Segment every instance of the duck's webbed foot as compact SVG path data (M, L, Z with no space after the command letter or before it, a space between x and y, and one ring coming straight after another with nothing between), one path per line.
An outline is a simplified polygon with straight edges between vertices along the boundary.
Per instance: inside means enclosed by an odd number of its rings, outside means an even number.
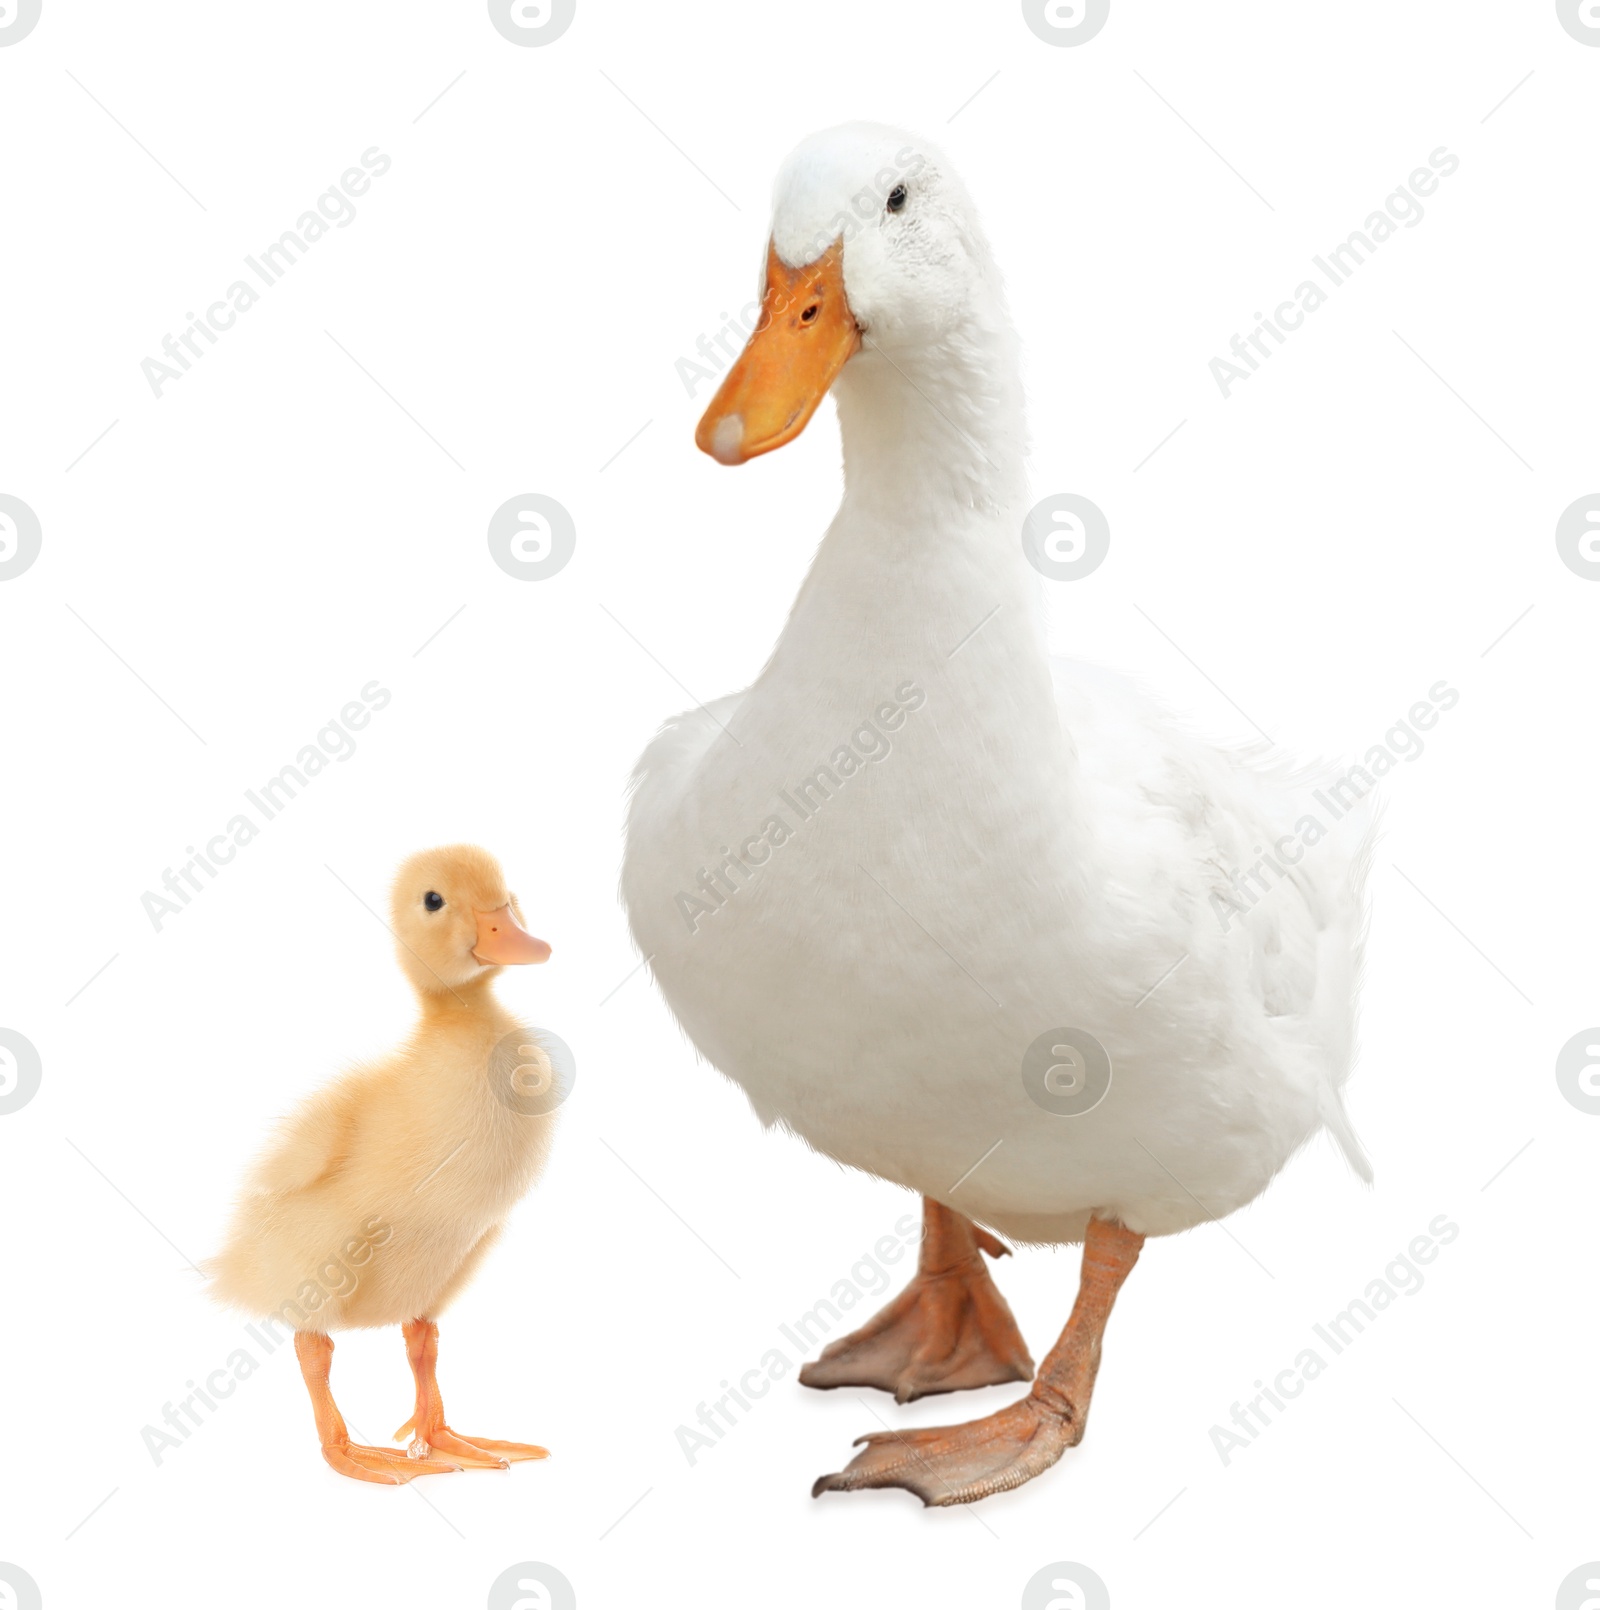
M1082 1422L1047 1408L1031 1395L983 1419L956 1426L872 1433L857 1440L857 1446L865 1445L842 1472L820 1477L813 1486L813 1497L824 1492L893 1487L909 1490L931 1507L968 1503L1020 1485L1052 1466L1082 1435Z
M1057 1462L1064 1452L1082 1439L1099 1363L1103 1332L1118 1290L1137 1260L1144 1237L1118 1224L1092 1217L1086 1235L1080 1288L1070 1319L1025 1399L967 1425L872 1433L857 1442L865 1445L842 1472L818 1478L812 1494L896 1486L915 1493L929 1507L972 1502L1027 1482Z
M1006 1301L991 1278L981 1253L999 1257L1010 1250L963 1216L930 1199L924 1199L924 1233L918 1271L911 1284L862 1328L830 1345L800 1372L800 1383L813 1387L869 1386L891 1392L902 1403L927 1395L1032 1379L1033 1363Z

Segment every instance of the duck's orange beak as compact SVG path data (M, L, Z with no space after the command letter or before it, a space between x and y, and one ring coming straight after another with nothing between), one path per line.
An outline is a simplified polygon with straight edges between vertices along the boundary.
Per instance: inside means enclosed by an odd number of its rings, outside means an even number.
M788 269L769 242L767 281L759 322L695 431L697 446L723 464L736 465L786 444L802 431L847 361L861 346L860 331L848 305L844 284L842 238L817 260L801 269Z
M545 942L532 936L524 929L508 904L494 911L476 913L477 939L472 954L480 962L492 965L507 965L545 962L551 954L551 947Z

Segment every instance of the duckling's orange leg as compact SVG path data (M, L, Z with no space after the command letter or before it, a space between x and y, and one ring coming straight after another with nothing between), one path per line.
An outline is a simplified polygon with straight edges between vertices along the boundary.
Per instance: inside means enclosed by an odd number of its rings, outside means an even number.
M541 1446L474 1437L469 1439L456 1434L445 1422L442 1401L436 1378L438 1327L431 1319L418 1319L403 1324L408 1356L416 1383L416 1409L413 1417L395 1432L396 1441L411 1435L410 1453L414 1456L441 1454L466 1466L480 1468L507 1468L509 1462L547 1458L549 1452Z
M460 1464L440 1459L411 1459L394 1450L351 1443L344 1421L332 1397L329 1382L334 1344L328 1334L296 1331L295 1349L312 1402L324 1458L335 1471L352 1478L380 1484L400 1485L421 1474L447 1472L461 1469Z
M1137 1260L1144 1237L1107 1221L1091 1219L1087 1230L1079 1292L1065 1331L1042 1365L1028 1396L988 1417L960 1426L874 1433L857 1440L866 1445L843 1472L818 1478L812 1493L898 1486L917 1494L929 1507L971 1502L1020 1485L1049 1468L1081 1440L1101 1353L1102 1336L1117 1293Z
M918 1272L908 1287L861 1329L831 1344L799 1373L800 1383L812 1387L869 1386L892 1392L902 1404L926 1395L1032 1379L1034 1365L1007 1303L991 1279L982 1254L999 1257L1010 1249L964 1216L926 1197Z

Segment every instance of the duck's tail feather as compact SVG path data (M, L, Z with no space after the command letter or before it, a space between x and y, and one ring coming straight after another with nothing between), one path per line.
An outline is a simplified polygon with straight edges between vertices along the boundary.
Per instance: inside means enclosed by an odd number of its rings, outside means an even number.
M1371 1185L1374 1180L1374 1172L1370 1161L1352 1127L1344 1107L1341 1092L1325 1082L1319 1094L1319 1112L1324 1126L1336 1142L1350 1167L1365 1184Z
M1319 1025L1326 1052L1325 1072L1318 1094L1318 1114L1354 1172L1365 1184L1373 1183L1374 1169L1348 1118L1341 1091L1356 1056L1357 999L1361 981L1366 934L1367 914L1364 887L1378 832L1377 810L1369 805L1348 869L1343 907L1321 931L1318 941L1318 983L1312 1016Z

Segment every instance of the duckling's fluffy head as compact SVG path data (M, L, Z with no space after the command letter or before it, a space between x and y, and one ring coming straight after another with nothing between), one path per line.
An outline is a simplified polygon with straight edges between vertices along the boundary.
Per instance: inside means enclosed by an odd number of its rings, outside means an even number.
M521 935L516 954L505 953L504 960L539 961L549 955L550 948L524 934L520 904L507 886L502 867L492 855L477 846L461 844L420 851L407 859L397 871L391 894L391 925L396 938L399 961L416 988L426 994L456 989L498 972L498 966L477 954L494 928L503 938Z
M813 262L842 238L845 291L859 327L887 347L943 334L969 317L984 290L997 283L992 258L967 190L942 153L932 143L909 131L871 122L851 122L811 134L784 161L774 188L772 242L781 260L793 269Z

